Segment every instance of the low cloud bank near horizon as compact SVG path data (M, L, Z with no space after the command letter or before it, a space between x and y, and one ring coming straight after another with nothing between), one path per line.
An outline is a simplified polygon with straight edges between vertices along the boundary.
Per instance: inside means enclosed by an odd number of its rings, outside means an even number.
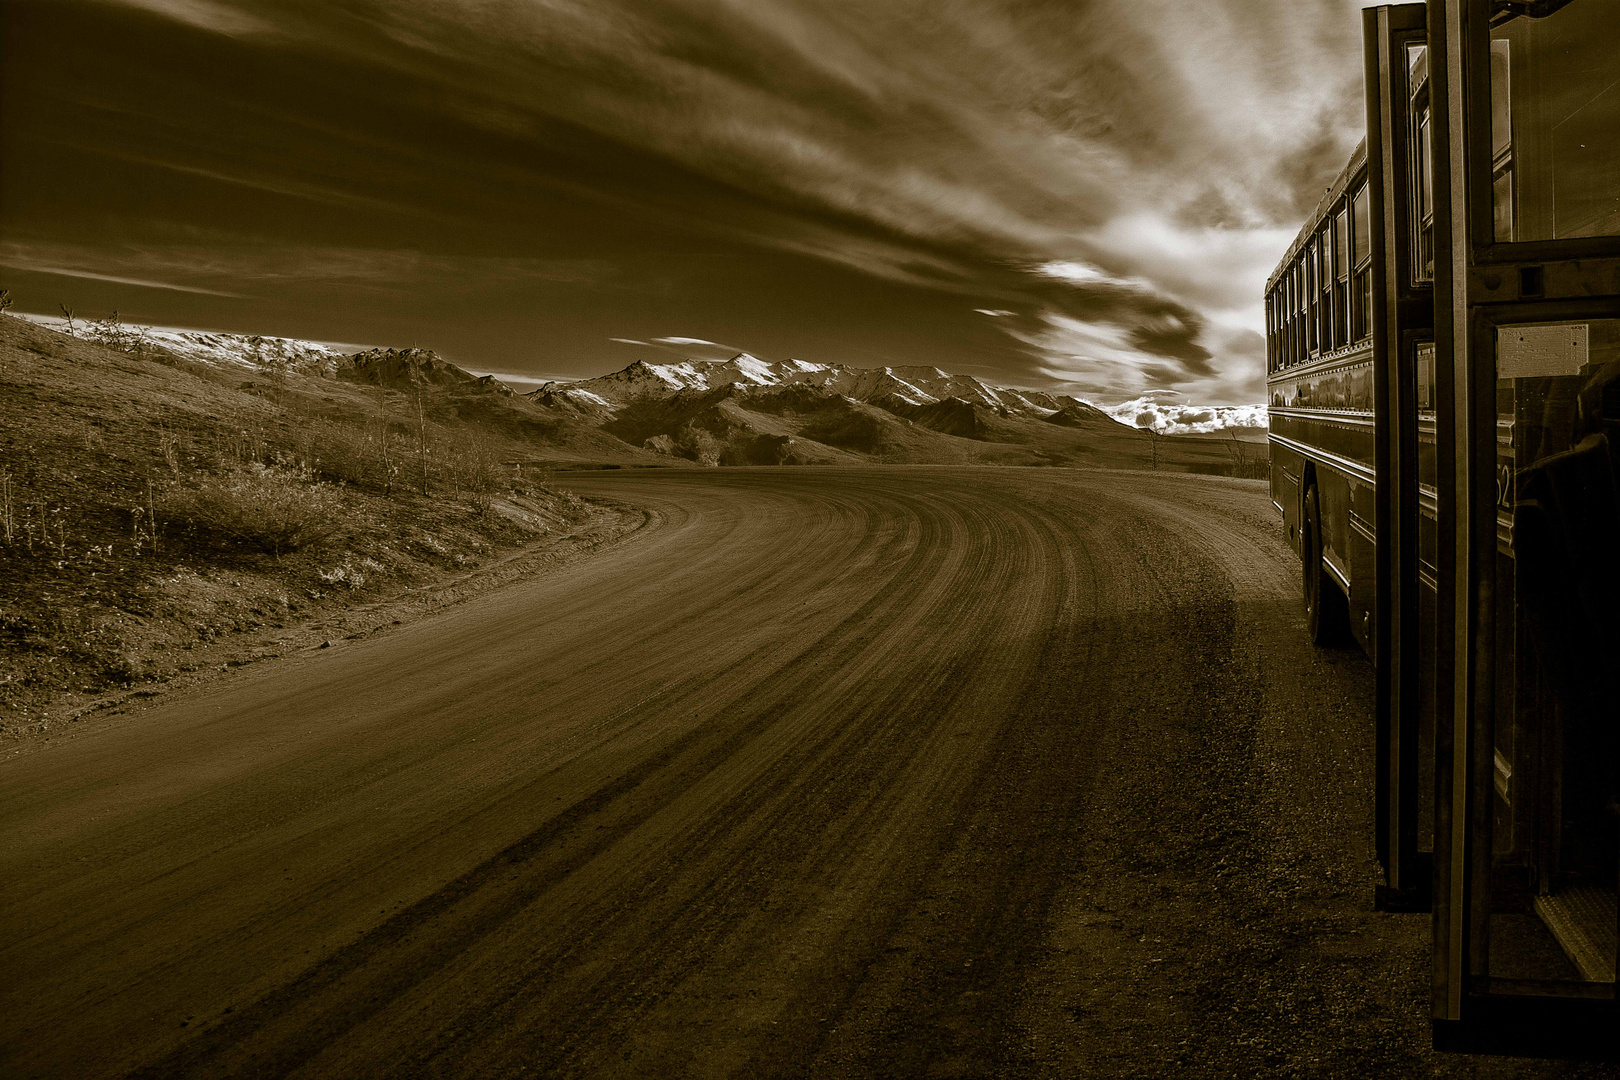
M1119 401L1170 390L1197 401L1239 403L1263 397L1262 282L1360 134L1359 15L1349 0L1014 2L758 3L658 0L364 0L323 6L277 0L14 0L1 104L6 157L36 163L0 183L1 264L20 297L84 295L161 322L228 321L249 331L316 334L431 339L488 370L616 367L628 343L748 342L747 351L858 365L925 363L1003 383Z
M1102 404L1097 407L1118 421L1133 427L1154 430L1161 434L1208 434L1228 431L1253 432L1270 430L1267 409L1263 403L1235 406L1215 406L1192 403L1167 402L1147 397L1112 405Z

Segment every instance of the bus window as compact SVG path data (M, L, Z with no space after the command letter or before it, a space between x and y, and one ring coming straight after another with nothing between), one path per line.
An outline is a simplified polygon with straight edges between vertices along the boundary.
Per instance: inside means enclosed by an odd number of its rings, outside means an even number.
M1296 297L1294 272L1290 269L1283 279L1282 292L1284 304L1282 314L1284 330L1284 349L1283 362L1284 366L1291 366L1297 361L1295 342L1297 334Z
M1280 288L1283 298L1283 309L1282 316L1284 332L1284 347L1283 366L1291 366L1296 360L1294 345L1295 330L1294 273L1291 267L1284 275Z
M1288 301L1286 314L1288 330L1287 355L1286 362L1291 365L1298 362L1299 319L1298 314L1298 276L1297 267L1291 267L1286 278L1287 296Z
M1620 320L1585 320L1571 323L1507 325L1497 327L1499 425L1509 432L1500 443L1499 511L1510 547L1501 556L1497 589L1507 619L1499 622L1495 735L1497 786L1496 864L1526 871L1536 921L1493 913L1490 929L1490 975L1608 983L1615 979L1616 879L1620 869L1620 731L1613 705L1620 691L1620 565L1613 557L1620 530L1615 438L1620 435Z
M1275 352L1274 308L1272 296L1268 294L1264 301L1265 309L1267 373L1272 373L1276 371Z
M1348 343L1348 310L1349 258L1348 239L1349 227L1348 210L1341 207L1333 219L1335 277L1331 279L1333 289L1334 325L1333 344L1339 347Z
M1515 17L1492 29L1491 56L1492 131L1497 241L1530 241L1579 237L1620 236L1620 11L1614 3L1573 3L1542 18Z
M1274 364L1279 369L1286 365L1285 348L1285 321L1286 311L1283 287L1280 282L1272 297L1272 309L1273 331L1275 336L1274 349Z
M1295 318L1296 322L1295 361L1300 362L1306 359L1304 326L1307 315L1307 307L1304 289L1304 272L1302 264L1296 263L1294 271L1294 284L1296 300Z
M1370 335L1371 285L1371 259L1369 194L1367 185L1363 184L1352 196L1352 247L1351 338L1358 341Z
M1508 242L1514 240L1512 133L1511 113L1508 107L1510 74L1508 41L1503 38L1491 41L1491 60L1490 64L1492 93L1491 123L1492 145L1493 230L1495 241Z
M1408 49L1408 84L1411 101L1409 112L1409 133L1412 149L1409 168L1412 197L1413 262L1412 273L1414 286L1432 282L1434 265L1434 213L1432 191L1431 120L1428 80L1428 55L1426 45L1410 45Z
M1334 275L1332 260L1332 248L1330 230L1325 225L1318 237L1317 248L1319 255L1317 266L1317 300L1320 317L1321 338L1324 349L1331 348L1335 332L1334 308L1332 294Z
M1306 296L1310 314L1306 319L1307 351L1313 353L1318 351L1322 341L1319 330L1320 308L1316 301L1316 289L1314 285L1316 278L1316 244L1312 240L1305 249L1304 267L1307 280Z

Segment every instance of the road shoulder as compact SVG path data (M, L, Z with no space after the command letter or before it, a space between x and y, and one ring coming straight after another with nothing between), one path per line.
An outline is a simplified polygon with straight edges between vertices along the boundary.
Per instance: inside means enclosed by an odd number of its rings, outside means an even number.
M495 591L563 571L629 537L659 526L658 514L610 499L589 499L587 515L570 529L495 556L483 565L414 586L408 586L354 605L323 610L312 618L278 628L261 628L224 635L189 652L189 668L166 679L99 694L58 693L36 716L29 728L0 735L0 758L11 758L40 750L50 743L101 729L112 717L127 717L214 688L251 666L257 671L268 662L315 654L388 632Z

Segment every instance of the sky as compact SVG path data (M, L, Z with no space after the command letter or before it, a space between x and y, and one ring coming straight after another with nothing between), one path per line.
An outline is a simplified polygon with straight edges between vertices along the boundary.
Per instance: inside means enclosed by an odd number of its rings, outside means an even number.
M593 377L638 361L751 354L863 366L929 364L999 384L1069 393L1102 403L1245 404L1263 399L1262 283L1363 133L1359 3L1348 0L82 0L3 0L0 33L0 279L18 309L206 329L435 350L465 367L533 379Z

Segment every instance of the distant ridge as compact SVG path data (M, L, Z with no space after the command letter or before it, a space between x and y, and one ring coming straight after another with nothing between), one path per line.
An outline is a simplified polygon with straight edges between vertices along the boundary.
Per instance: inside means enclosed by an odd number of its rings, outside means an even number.
M1224 441L1169 440L1178 446L1154 445L1149 433L1075 397L998 386L926 364L865 368L800 360L769 361L741 352L724 361L688 359L667 363L640 361L596 378L548 382L521 396L494 376L474 374L428 349L356 349L293 339L122 325L27 316L33 322L141 355L163 355L247 374L289 372L432 398L436 409L523 439L559 462L596 462L639 465L990 464L1156 468L1222 473L1254 464Z
M690 390L712 390L728 386L752 388L807 386L863 402L876 403L889 399L908 406L928 406L953 398L1002 413L1045 416L1067 409L1104 413L1073 397L994 386L976 377L955 375L933 366L893 366L866 368L812 363L794 358L774 363L741 352L727 361L686 360L666 365L638 361L621 370L597 378L545 383L528 396L543 400L567 399L584 408L611 408L648 398L659 398Z

